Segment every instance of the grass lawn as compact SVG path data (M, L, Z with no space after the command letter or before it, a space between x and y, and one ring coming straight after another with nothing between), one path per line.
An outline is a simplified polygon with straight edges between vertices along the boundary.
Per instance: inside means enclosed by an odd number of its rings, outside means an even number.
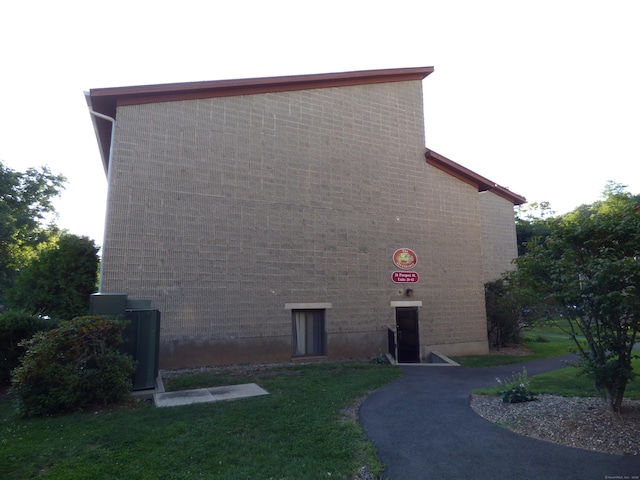
M16 418L11 398L0 397L0 475L4 479L159 479L328 479L351 479L361 466L368 465L376 479L383 468L376 459L374 447L365 437L359 425L351 420L341 420L341 409L359 397L399 377L402 373L395 366L360 363L323 363L280 367L251 371L244 376L236 376L228 370L181 377L168 382L168 390L225 384L255 382L267 390L271 395L226 402L157 409L147 403L131 408L92 411L65 416L27 419Z
M562 369L534 376L530 378L530 383L529 390L535 394L550 394L571 397L593 397L599 395L593 385L593 381L584 375L580 375L578 369L574 367L568 367ZM628 383L625 393L625 398L640 399L640 377L638 377ZM496 385L474 391L475 394L492 395L497 395L500 391L505 389L504 385ZM635 359L632 363L635 372L640 372L640 359Z
M455 361L466 367L487 367L512 364L571 353L576 350L575 342L557 324L547 324L525 331L524 345L530 350L532 354L522 356L508 355L497 355L453 357ZM536 394L551 394L570 397L590 397L598 395L591 379L584 375L580 375L580 371L573 366L531 377L529 389ZM628 383L625 393L625 398L640 399L640 376ZM474 391L475 394L496 395L500 391L505 389L504 385L496 385ZM640 372L640 359L635 359L632 363L635 372ZM542 338L547 341L537 341Z
M532 352L528 355L503 355L497 354L457 357L452 357L453 360L466 367L478 368L512 364L567 354L573 352L576 348L575 344L571 338L557 326L553 324L546 324L546 325L534 328L528 329L524 332L524 340L523 345ZM537 341L544 338L545 342Z

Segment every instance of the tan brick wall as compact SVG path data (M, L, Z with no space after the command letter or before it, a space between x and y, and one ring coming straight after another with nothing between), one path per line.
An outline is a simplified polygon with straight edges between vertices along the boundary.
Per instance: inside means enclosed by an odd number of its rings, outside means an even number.
M364 342L355 351L376 353L385 347L384 331L395 322L390 302L403 298L404 287L391 282L392 254L399 247L413 248L419 256L420 283L413 285L414 299L424 302L420 312L422 344L485 342L478 193L471 187L426 164L424 157L424 130L421 82L417 81L129 106L118 108L103 260L103 292L126 292L131 297L148 298L162 313L161 354L164 367L240 361L230 352L253 352L251 358L283 358L290 354L291 314L284 305L293 302L331 302L327 320L329 355L344 356L348 342Z
M421 320L421 342L423 353L439 349L444 352L441 345L475 343L486 345L486 320L482 274L480 223L478 193L476 189L431 166L431 181L429 189L431 196L427 202L427 236L426 240L427 258L423 267L425 279L424 292L426 302L420 312Z
M480 204L482 231L482 251L484 274L484 282L495 280L503 273L514 268L512 260L517 257L517 250L514 209L513 203L491 192L480 192Z

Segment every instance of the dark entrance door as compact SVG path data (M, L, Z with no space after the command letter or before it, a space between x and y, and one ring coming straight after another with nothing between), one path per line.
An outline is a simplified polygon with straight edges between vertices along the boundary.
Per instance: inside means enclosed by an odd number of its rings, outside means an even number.
M418 320L418 307L396 307L396 320L398 363L419 363L419 343Z

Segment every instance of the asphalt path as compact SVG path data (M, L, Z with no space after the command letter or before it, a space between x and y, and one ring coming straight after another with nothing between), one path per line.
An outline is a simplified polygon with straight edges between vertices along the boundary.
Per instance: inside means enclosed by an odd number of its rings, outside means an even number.
M477 388L494 385L496 377L509 379L514 372L519 373L525 366L529 376L567 366L562 361L569 357L559 357L507 366L475 369L459 367L402 366L403 377L372 394L360 408L360 421L366 434L377 446L379 457L386 467L382 478L391 480L450 479L491 480L499 479L536 480L612 480L617 479L640 480L640 456L617 456L558 445L522 436L495 425L476 414L470 407L470 392Z

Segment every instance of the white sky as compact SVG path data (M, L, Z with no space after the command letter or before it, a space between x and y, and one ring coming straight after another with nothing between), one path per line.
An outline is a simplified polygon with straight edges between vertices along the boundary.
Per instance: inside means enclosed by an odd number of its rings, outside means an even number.
M83 93L90 88L408 67L435 66L435 72L424 81L427 147L526 197L530 201L549 201L558 214L598 199L607 179L624 183L632 193L640 193L640 23L640 1L540 0L536 2L478 0L396 1L326 0L319 2L242 0L180 1L36 1L4 1L0 6L0 159L9 167L21 171L46 164L69 179L58 205L58 225L101 244L106 195L106 181Z

